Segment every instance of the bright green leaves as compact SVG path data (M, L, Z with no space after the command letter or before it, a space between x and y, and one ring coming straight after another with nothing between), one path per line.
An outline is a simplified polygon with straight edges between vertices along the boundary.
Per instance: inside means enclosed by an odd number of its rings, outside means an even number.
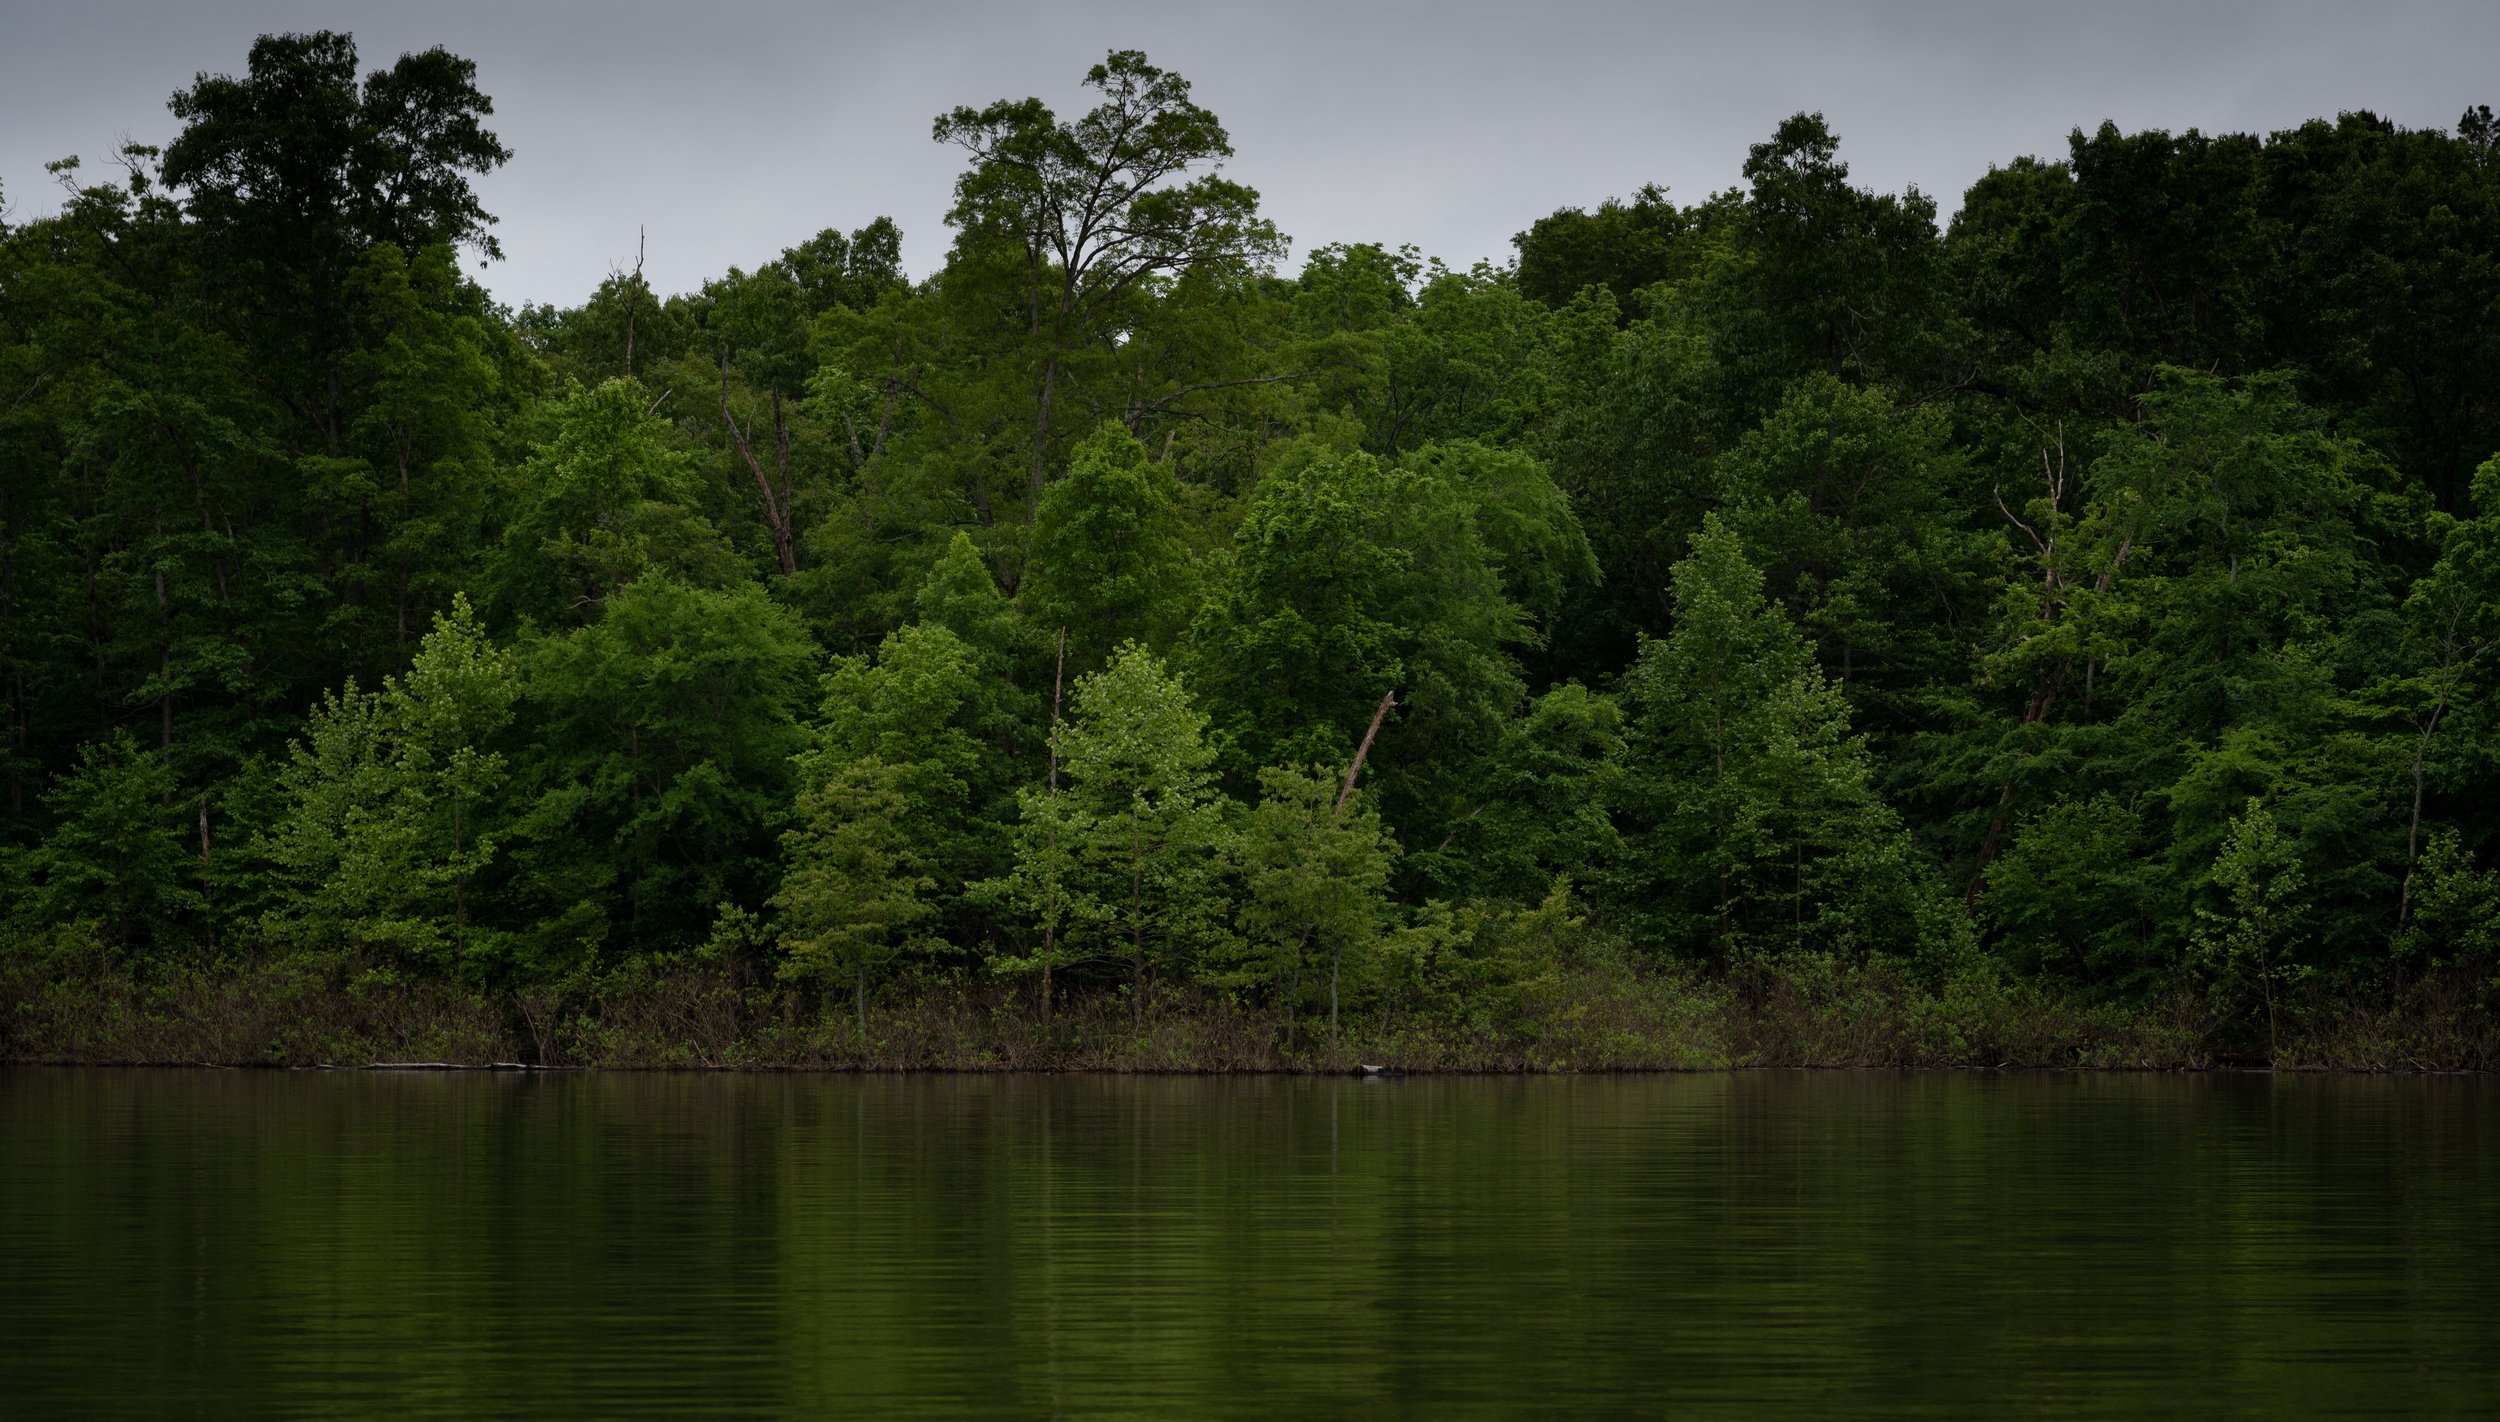
M1344 758L1380 695L1405 681L1405 630L1383 615L1411 583L1412 555L1400 545L1395 527L1414 483L1364 456L1348 456L1269 476L1239 527L1230 575L1212 591L1191 636L1191 665L1227 715L1223 731L1247 765Z
M1032 502L1039 503L1076 385L1138 389L1147 371L1124 356L1132 336L1156 325L1166 288L1222 287L1258 272L1283 252L1284 241L1257 209L1258 194L1216 173L1232 149L1217 116L1192 101L1188 80L1152 65L1138 51L1114 51L1084 79L1102 102L1075 121L1062 121L1036 98L959 108L935 120L933 137L966 149L973 163L959 179L949 221L958 231L951 284L1021 318L1022 331L994 333L1016 347L1019 378L1032 382L1012 398Z
M1302 769L1281 766L1261 773L1262 798L1245 823L1239 850L1245 893L1241 919L1243 976L1275 990L1288 1006L1298 1006L1304 988L1325 988L1331 1044L1338 1038L1345 972L1350 961L1360 973L1394 922L1387 893L1398 848L1366 798L1349 798L1340 776L1321 766Z
M1206 743L1207 721L1180 680L1144 648L1129 644L1119 649L1105 669L1076 683L1069 718L1056 737L1060 773L1067 782L1066 798L1086 813L1123 819L1136 816L1193 840L1198 823L1215 802L1212 748Z
M760 903L766 890L757 871L791 792L793 756L805 745L797 716L814 650L795 620L751 586L716 592L647 576L613 594L597 622L502 649L489 642L463 598L424 641L408 671L370 694L350 685L321 702L279 778L279 814L256 848L280 887L265 927L282 940L377 969L490 982L553 977L605 967L613 956L693 944L711 907L726 899Z
M850 984L857 1024L864 1033L869 974L913 946L915 932L934 912L928 896L936 881L927 876L909 821L913 808L905 771L872 756L840 764L798 796L798 826L783 835L788 867L771 905L779 914L783 977Z
M1181 78L1123 51L1089 73L1083 115L1012 100L938 121L967 153L943 269L910 281L891 222L832 232L674 297L620 272L576 310L502 313L459 267L488 229L468 183L503 160L467 65L435 51L363 77L341 35L264 39L245 73L188 88L173 148L0 239L0 795L20 914L137 957L287 942L368 966L487 985L574 982L709 941L864 1006L902 955L1207 987L1308 1013L1327 977L1355 1010L1400 1013L1422 993L1523 1022L1578 938L1660 957L1959 948L1977 930L2022 968L2098 994L2287 982L2270 962L2405 990L2488 957L2500 754L2500 474L2492 303L2500 197L2486 145L2355 116L2266 138L2102 132L1991 173L1940 239L1928 199L1855 188L1828 124L1798 114L1751 152L1740 187L1685 208L1657 192L1536 223L1514 271L1370 244L1323 246L1289 277L1253 194L1221 177L1230 139ZM1334 793L1378 711L1357 796Z
M1533 433L1551 412L1576 327L1612 331L1614 311L1575 307L1558 314L1525 297L1504 274L1482 265L1462 273L1422 259L1410 247L1391 252L1369 244L1326 246L1313 253L1302 275L1290 315L1302 342L1299 358L1328 409L1350 423L1364 450L1392 459L1437 440L1470 439L1516 442Z
M881 644L875 658L838 658L826 680L825 724L822 733L825 751L839 759L884 758L890 763L924 762L959 781L971 776L982 749L957 722L976 690L980 675L973 650L945 626L924 624L898 630Z
M1015 729L1019 720L1001 702L1006 691L979 653L942 624L924 623L893 632L869 657L837 658L825 682L826 692L817 748L800 761L802 784L820 784L844 765L875 759L902 805L897 821L918 855L947 885L943 899L952 908L961 886L1000 870L1005 842L999 820L1012 809L1014 789L1031 767L1010 757L1013 741L1002 746L998 732Z
M1942 410L1901 410L1885 390L1853 387L1820 372L1793 385L1779 407L1716 461L1714 477L1726 520L1765 575L1767 589L1814 640L1823 669L1852 693L1871 693L1897 715L1903 695L1959 673L1969 657L1966 621L1983 614L1996 537L1969 532L1972 483Z
M2054 803L2026 822L2008 850L1987 869L1985 906L1992 925L2002 936L2005 954L2023 968L2115 991L2141 989L2157 979L2161 963L2154 951L2155 921L2175 896L2164 884L2163 866L2144 856L2142 817L2110 795Z
M997 960L1003 970L1049 974L1083 963L1107 960L1123 963L1138 990L1159 969L1186 969L1230 931L1221 884L1228 844L1221 799L1213 778L1206 720L1179 679L1142 646L1120 647L1106 668L1077 682L1068 719L1057 734L1054 780L1022 791L1014 870L995 889L1032 928L1018 948Z
M921 584L914 598L921 622L944 627L1004 668L1033 651L1032 638L1019 614L1000 591L969 534L957 532Z
M1550 626L1573 586L1598 582L1599 568L1570 500L1539 461L1523 453L1466 439L1429 445L1410 456L1405 465L1460 492L1477 533L1499 571L1505 597L1544 626Z
M2458 965L2480 974L2488 985L2500 986L2500 872L2477 868L2455 828L2443 827L2433 832L2422 852L2410 890L2408 920L2392 946L2396 958L2434 970Z
M2184 893L2203 882L2231 822L2253 795L2265 797L2271 817L2318 852L2311 890L2346 907L2313 925L2335 955L2383 942L2394 914L2361 908L2399 891L2406 845L2392 793L2405 753L2349 718L2351 688L2376 676L2396 642L2390 576L2376 545L2397 512L2375 493L2386 471L2365 448L2327 433L2279 376L2230 381L2174 370L2144 403L2141 425L2109 432L2078 493L2055 444L2045 453L2046 488L2009 515L2030 565L2001 586L1997 640L1978 660L1984 687L2003 698L1987 775L1996 783L1996 818L1979 842L1983 874L2018 807L2105 794L2145 816L2142 854L2165 865L2145 967L2174 965L2185 946Z
M2300 958L2306 939L2307 904L2299 850L2260 801L2252 799L2230 826L2211 872L2217 904L2198 904L2189 960L2208 976L2216 993L2235 1006L2251 1002L2263 1010L2270 1058L2277 1047L2279 1004L2285 990L2311 970Z
M408 673L367 694L350 684L317 707L279 780L283 811L259 848L284 887L267 926L274 935L309 949L344 952L370 968L438 975L475 968L470 960L494 941L472 928L478 880L496 859L507 763L492 744L510 720L519 689L511 659L488 644L464 598L426 636Z
M1434 880L1453 882L1475 897L1521 903L1537 901L1560 874L1589 882L1615 863L1623 845L1610 805L1618 798L1626 748L1625 714L1619 702L1572 682L1539 696L1495 751L1475 770L1477 808L1441 832L1436 843L1419 838L1414 853Z

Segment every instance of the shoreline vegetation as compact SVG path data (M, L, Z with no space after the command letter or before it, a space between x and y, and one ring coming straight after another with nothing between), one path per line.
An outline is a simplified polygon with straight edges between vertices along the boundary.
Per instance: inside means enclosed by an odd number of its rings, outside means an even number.
M171 972L146 983L108 976L9 982L0 1062L20 1064L343 1068L418 1063L468 1068L1328 1074L1379 1064L1403 1073L1592 1073L1801 1067L2449 1073L2500 1071L2500 1035L2472 980L2422 981L2395 998L2360 1001L2315 993L2286 1005L2276 1045L2233 1029L2242 1020L2192 992L2098 1005L2007 980L1983 966L1957 981L1928 982L1896 965L1844 965L1825 959L1711 976L1602 967L1568 969L1498 1000L1419 1005L1345 1021L1333 1048L1321 1024L1184 987L1150 987L1141 1010L1124 992L1063 1001L1045 1022L1030 990L955 973L892 983L861 1021L783 988L736 985L711 965L649 968L588 995L543 989L490 998L445 985L343 984L326 968L278 965Z
M2500 119L2480 105L2443 130L2352 112L2264 135L2076 129L2061 157L2010 157L1957 205L1857 186L1821 114L1781 121L1722 192L1673 198L1656 187L1530 220L1510 261L1461 269L1382 241L1295 247L1227 170L1233 140L1182 76L1121 50L1066 87L1081 110L1015 98L935 115L929 136L961 159L942 262L916 278L864 194L828 189L825 231L674 295L620 267L575 307L500 305L473 274L500 253L473 181L509 162L472 62L436 48L367 71L346 34L273 34L171 98L167 141L56 164L58 211L0 222L0 1060L1162 1070L1602 1070L1763 1065L2491 1070L2500 1046Z

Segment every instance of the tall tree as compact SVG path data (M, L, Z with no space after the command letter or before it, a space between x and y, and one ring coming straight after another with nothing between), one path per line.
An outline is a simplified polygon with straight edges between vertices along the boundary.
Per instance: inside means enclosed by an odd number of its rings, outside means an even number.
M202 74L169 105L186 128L165 150L162 180L183 193L200 234L204 275L219 285L272 371L274 392L324 451L336 451L346 438L350 417L345 398L346 286L360 253L381 242L412 252L440 243L500 255L469 180L507 162L510 153L483 125L492 101L475 87L475 64L438 48L411 54L357 82L357 48L349 35L325 32L262 36L252 48L244 77Z
M970 262L991 251L1013 263L1011 282L1026 330L1033 387L1029 465L1030 496L1036 509L1056 449L1054 409L1072 367L1116 344L1149 282L1226 268L1255 269L1281 255L1284 242L1257 210L1257 193L1214 172L1233 151L1217 117L1191 100L1188 80L1152 65L1141 51L1120 50L1089 70L1084 81L1103 101L1075 121L1062 121L1038 99L1002 100L982 108L960 107L935 120L933 137L969 151L974 165L959 179L948 221L958 228L958 260Z
M260 848L285 888L267 926L275 936L311 949L353 954L368 968L433 975L491 970L496 936L476 932L477 884L496 856L508 762L495 747L521 689L511 659L489 643L464 598L427 635L407 674L368 694L351 682L317 707L279 780L284 812Z
M1349 798L1342 774L1329 767L1275 767L1261 773L1262 797L1244 826L1240 850L1246 893L1243 909L1244 951L1257 976L1274 990L1289 1009L1298 1009L1306 970L1316 976L1324 969L1330 1050L1335 1052L1339 1039L1342 986L1348 961L1360 967L1390 926L1389 877L1398 849L1366 798Z
M1053 781L1023 792L1014 871L997 887L1042 939L998 959L1003 970L1040 973L1046 994L1053 974L1078 965L1106 960L1125 963L1136 1009L1156 968L1192 964L1225 935L1225 894L1219 877L1227 852L1227 835L1206 738L1207 721L1181 682L1144 648L1132 643L1119 648L1105 669L1077 681L1067 722L1058 730Z
M1365 454L1317 457L1269 475L1236 531L1230 567L1210 593L1187 637L1187 663L1213 705L1228 777L1244 785L1268 764L1345 763L1384 694L1396 692L1399 707L1371 755L1386 819L1412 843L1438 841L1480 802L1472 775L1480 757L1495 750L1526 694L1515 652L1533 640L1526 616L1504 595L1502 563L1486 544L1464 460L1392 468ZM1408 872L1434 872L1428 852L1408 859Z
M934 913L927 896L936 882L925 873L906 819L911 811L900 770L872 756L840 765L800 793L797 804L798 825L782 835L789 866L772 902L781 917L782 976L789 979L850 980L856 1028L864 1036L867 1030L866 1003L871 972L914 946L913 930Z
M1846 705L1782 610L1765 597L1760 573L1746 560L1734 533L1712 517L1675 573L1675 627L1667 638L1649 644L1625 681L1632 731L1622 794L1634 828L1620 887L1622 912L1665 945L1724 956L1752 948L1799 946L1829 949L1911 951L1935 915L1905 833L1875 791L1867 745L1850 730Z

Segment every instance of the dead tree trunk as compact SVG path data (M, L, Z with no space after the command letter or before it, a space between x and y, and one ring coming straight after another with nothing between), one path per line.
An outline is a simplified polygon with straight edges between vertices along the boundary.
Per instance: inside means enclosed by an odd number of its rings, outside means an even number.
M1341 817L1354 791L1357 779L1370 749L1387 715L1396 705L1394 689L1383 696L1353 756L1344 782L1332 812L1332 818Z
M762 504L781 570L786 575L795 573L797 568L786 489L786 464L783 496L777 497L772 481L754 454L745 435L735 419L730 406L728 348L723 346L720 353L721 388L720 413L739 453L752 474ZM786 462L786 433L783 448Z

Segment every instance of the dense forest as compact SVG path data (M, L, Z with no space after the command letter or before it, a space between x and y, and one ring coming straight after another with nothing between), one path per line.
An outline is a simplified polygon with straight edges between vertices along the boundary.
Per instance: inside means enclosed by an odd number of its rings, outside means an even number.
M907 276L894 222L866 214L674 296L615 270L578 309L499 306L474 280L498 246L471 181L509 161L471 63L437 48L364 74L347 35L264 36L244 68L175 93L169 142L56 165L60 211L0 227L0 1041L13 1055L113 1054L94 1019L288 990L288 1011L473 1011L539 1056L572 1054L665 989L838 1053L937 1003L1106 1032L1222 1016L1310 1064L1459 1031L1501 1060L1659 986L1837 1007L1874 982L1898 1024L2026 1002L2086 1023L2167 1022L2176 1060L2289 1058L2331 1018L2484 1035L2500 982L2500 239L2500 122L2478 107L2447 133L2350 113L2265 136L2076 130L2064 155L2008 160L1942 221L1931 196L1858 188L1824 119L1800 113L1749 151L1738 186L1683 204L1656 188L1529 222L1508 265L1454 269L1404 246L1335 243L1293 256L1184 78L1123 50L1086 74L1082 113L1009 99L935 118L961 162L943 266ZM1999 1055L1961 1017L1942 1055Z

